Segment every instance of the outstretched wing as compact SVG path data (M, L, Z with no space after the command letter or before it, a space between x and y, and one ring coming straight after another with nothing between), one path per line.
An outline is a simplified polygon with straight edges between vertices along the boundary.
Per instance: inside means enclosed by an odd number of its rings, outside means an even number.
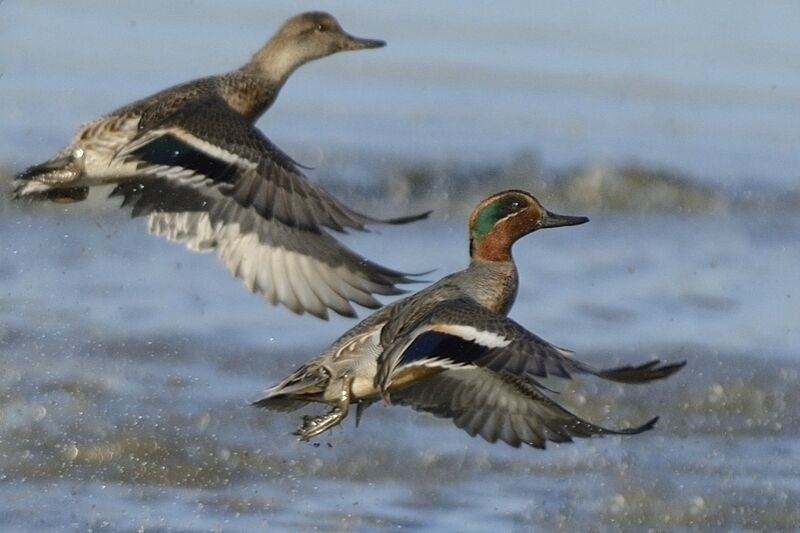
M637 366L627 366L609 369L597 369L572 357L572 352L548 343L506 316L492 311L467 298L441 302L433 306L430 311L397 331L392 331L392 338L381 340L387 348L379 359L375 385L386 391L396 369L409 365L433 366L454 368L466 365L473 365L526 378L532 382L551 375L569 379L573 373L586 373L610 380L625 383L643 383L667 377L682 368L685 363L663 364L656 360Z
M574 437L583 438L598 435L632 435L651 429L657 421L658 417L652 419L640 426L618 430L604 428L582 419L560 406L524 380L505 372L495 372L486 368L470 366L445 370L391 393L393 402L431 413L438 417L451 418L455 424L472 436L479 435L490 443L500 440L515 447L525 444L538 448L545 448L547 441L558 442L571 442Z
M342 232L347 228L362 229L369 223L401 224L425 218L429 212L402 218L380 220L357 212L347 207L305 177L292 160L275 146L247 120L232 109L217 95L189 103L155 124L141 123L139 136L118 151L117 158L138 163L138 172L186 184L194 184L218 189L223 195L232 198L242 208L252 210L266 220L276 220L289 227L305 230L318 230L323 226Z
M267 219L256 213L253 207L244 208L231 197L223 195L218 188L192 185L165 178L154 178L138 182L127 182L116 186L111 196L123 196L122 206L131 206L134 216L148 216L148 228L153 234L184 243L192 250L214 250L231 274L241 279L251 291L263 294L271 303L284 305L298 314L308 312L320 318L328 318L328 308L344 316L356 316L350 301L369 308L379 308L380 304L371 294L398 294L395 284L414 282L407 275L384 267L369 261L345 247L323 231L287 225L276 218Z
M282 304L297 313L307 312L326 319L329 308L344 316L356 316L350 301L373 309L381 305L371 294L398 294L395 284L414 282L406 274L389 269L367 260L342 245L324 231L325 227L340 231L350 228L361 229L369 222L383 222L351 210L305 178L294 163L244 118L227 106L221 98L213 96L189 103L153 124L143 118L138 136L118 152L117 158L136 163L142 180L119 184L111 194L124 197L123 205L132 205L134 215L149 215L149 231L172 240L182 241L195 250L214 249L232 274L242 279L252 291L261 293L274 304ZM427 214L384 221L390 223L406 223L423 217Z

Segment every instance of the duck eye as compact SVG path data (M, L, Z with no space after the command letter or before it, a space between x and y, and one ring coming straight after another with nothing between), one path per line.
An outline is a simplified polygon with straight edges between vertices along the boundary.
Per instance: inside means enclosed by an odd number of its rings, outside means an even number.
M521 207L521 203L519 201L516 201L512 202L511 206L513 210L517 210Z
M320 31L320 32L325 30L325 27L321 23L316 25L316 31Z

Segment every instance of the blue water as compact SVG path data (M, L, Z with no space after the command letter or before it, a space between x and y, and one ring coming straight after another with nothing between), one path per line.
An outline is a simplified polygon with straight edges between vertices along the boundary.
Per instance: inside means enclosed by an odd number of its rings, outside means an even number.
M627 439L611 438L551 447L545 452L494 445L470 438L449 423L400 408L371 407L357 430L350 419L320 440L321 447L297 443L290 434L300 415L259 412L245 403L326 345L351 323L341 318L324 323L269 306L243 290L210 255L189 254L180 247L154 239L122 213L88 214L78 206L22 212L7 209L0 217L2 249L0 331L4 362L0 377L0 522L5 530L183 530L338 529L484 530L661 528L785 529L800 521L798 378L798 277L800 221L781 212L756 215L635 215L591 212L593 222L579 228L539 232L515 246L523 284L512 316L545 338L577 351L580 357L602 366L658 357L689 361L687 369L668 381L642 388L587 381L566 388L559 399L587 418L615 426L636 423L657 414L663 417L655 432ZM358 250L402 269L442 268L433 277L465 265L465 233L459 216L351 239Z
M501 176L503 185L537 189L544 204L557 212L589 215L589 225L535 233L514 247L522 282L513 317L549 341L576 351L579 357L602 366L649 359L688 360L686 369L667 381L640 388L585 380L563 388L558 400L592 421L619 427L662 416L655 431L637 437L596 439L539 451L486 444L442 421L398 407L372 406L358 429L350 419L314 444L299 444L290 434L300 415L257 411L246 404L354 323L339 317L325 323L269 306L230 277L212 255L194 254L148 235L142 223L103 199L69 206L14 207L0 200L0 530L7 531L455 530L794 530L800 522L800 387L800 276L800 218L795 204L772 201L797 192L800 91L800 9L793 3L606 3L602 10L584 4L517 2L499 4L329 2L324 5L355 35L387 39L386 49L335 56L301 68L259 127L301 161L315 166L314 177L368 212L411 210L403 194L367 198L348 176L372 176L377 191L404 187L385 168L420 165L441 180L433 194L462 196L415 198L416 206L438 208L431 221L344 238L349 247L407 272L436 269L430 280L466 265L465 217L473 203L501 185L475 174L469 186L449 183L476 162L505 169L519 152L538 153L546 169L593 161L612 166L632 161L689 174L669 190L677 199L660 204L664 191L654 179L596 191L580 174L559 187L533 177ZM239 65L286 16L317 4L262 2L5 2L0 4L0 164L19 168L47 157L84 120L175 82ZM740 201L750 191L771 193L766 203Z
M800 9L794 1L759 4L745 1L681 2L609 2L600 7L582 3L513 1L467 7L453 0L445 2L329 2L325 5L351 33L387 39L386 49L335 56L303 67L291 79L275 107L260 124L272 139L312 166L323 166L327 155L368 151L416 160L422 157L495 162L521 150L537 152L547 165L557 167L590 160L635 161L687 172L706 182L728 186L796 190L800 173L800 38ZM284 18L303 9L320 8L316 3L239 0L232 3L180 0L166 4L151 0L122 5L96 1L74 3L5 1L0 7L0 99L1 104L0 139L4 159L18 167L43 158L60 146L78 123L174 83L236 67L248 58Z

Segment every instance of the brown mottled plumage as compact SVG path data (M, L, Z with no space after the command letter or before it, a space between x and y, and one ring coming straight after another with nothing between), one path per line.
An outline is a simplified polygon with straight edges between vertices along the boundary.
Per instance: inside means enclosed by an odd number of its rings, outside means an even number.
M344 32L334 17L322 12L308 12L288 19L247 64L237 70L184 83L139 100L80 127L69 144L45 163L31 167L16 177L16 197L67 202L84 200L93 185L118 184L111 195L123 197L122 206L132 206L134 216L148 215L148 230L169 239L185 242L191 250L215 250L230 272L243 280L248 288L293 311L327 318L329 309L346 316L356 316L350 301L373 308L381 306L372 294L397 294L396 284L412 282L407 275L370 262L337 242L325 230L363 229L369 223L401 224L424 218L428 213L383 221L354 211L308 180L294 162L254 127L254 122L271 106L289 75L302 64L341 51L382 47L383 41L356 38Z
M381 398L450 419L472 436L479 434L491 443L499 439L513 446L527 445L543 448L547 441L568 442L574 437L610 434L636 434L654 427L657 417L637 427L614 431L584 421L549 398L538 381L551 375L566 378L576 373L585 373L621 383L643 383L665 378L679 370L684 363L664 365L655 360L641 365L599 370L571 357L571 352L547 343L507 317L517 293L517 271L510 252L515 241L536 229L582 224L587 218L557 215L544 209L532 195L520 190L507 190L491 196L476 206L469 219L471 261L467 269L450 275L421 291L381 309L341 336L326 350L269 390L254 405L279 410L293 410L309 402L329 403L333 410L321 416L305 416L296 434L305 441L342 422L352 402L357 404L357 421L366 406Z

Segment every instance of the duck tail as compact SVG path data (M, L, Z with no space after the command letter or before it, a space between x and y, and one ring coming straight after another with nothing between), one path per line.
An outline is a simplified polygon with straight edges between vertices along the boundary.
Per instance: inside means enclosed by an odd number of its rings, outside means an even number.
M669 364L664 364L660 361L656 359L640 365L634 366L625 366L609 369L601 370L595 373L598 377L612 381L629 384L641 384L648 383L652 381L664 379L681 370L685 365L687 361Z
M279 411L292 411L301 407L313 400L324 391L330 378L328 371L316 365L305 365L278 384L266 390L261 398L251 403L252 406Z
M32 166L19 174L14 179L14 184L12 196L15 200L50 201L62 203L70 203L84 200L89 194L89 187L65 187L59 185L76 180L80 176L80 171L75 165L70 156L53 159L41 164Z
M301 408L309 403L309 401L281 396L272 397L266 396L251 403L253 407L263 408L275 411L286 412L290 412Z

